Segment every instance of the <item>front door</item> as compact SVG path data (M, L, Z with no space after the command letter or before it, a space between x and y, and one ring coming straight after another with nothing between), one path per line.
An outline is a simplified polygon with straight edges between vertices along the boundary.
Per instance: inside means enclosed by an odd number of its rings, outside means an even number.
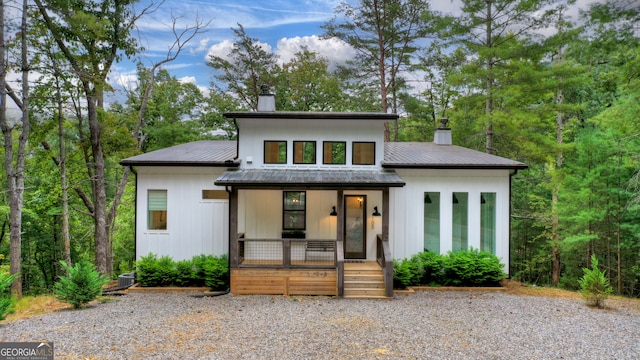
M366 195L345 195L345 229L344 240L345 238L344 255L345 259L366 259L366 227L364 226L366 219Z

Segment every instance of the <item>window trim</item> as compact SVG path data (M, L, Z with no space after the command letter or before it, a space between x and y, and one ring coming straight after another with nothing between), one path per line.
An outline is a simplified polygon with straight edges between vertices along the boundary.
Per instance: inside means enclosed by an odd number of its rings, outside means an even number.
M293 164L309 165L316 164L317 162L317 143L316 141L308 140L297 140L293 141ZM313 145L313 161L311 162L304 162L304 154L305 150L304 148L306 143L314 144ZM301 143L302 145L302 162L300 162L296 161L296 155L297 151L296 148L296 144L298 144Z
M283 191L282 226L283 231L306 231L306 215L307 210L306 191L292 190L290 191L287 190ZM301 196L304 200L303 209L296 209L287 207L287 198L289 193L296 193L301 194ZM297 213L302 214L303 218L302 221L302 228L289 226L285 215L288 213Z
M168 189L147 189L147 230L152 231L166 231L168 228ZM164 210L160 209L151 209L151 197L152 192L164 192ZM156 211L164 212L164 227L154 227L153 219L152 212ZM162 213L160 213L160 220L162 223Z
M326 165L346 165L347 156L346 151L347 153L347 142L345 141L323 141L323 164ZM326 162L325 159L326 144L344 144L344 161L340 163L338 162ZM331 153L331 158L333 161L333 153ZM333 145L330 151L332 152L333 150Z
M285 140L264 140L263 145L263 163L266 164L277 164L275 165L287 164L288 150L288 142ZM284 143L285 148L285 152L284 161L282 162L268 162L267 159L267 143Z
M352 144L352 157L351 161L352 165L375 165L376 163L376 142L368 141L353 141ZM356 144L372 144L373 146L373 158L371 163L360 163L362 162L356 163L355 160L355 148Z

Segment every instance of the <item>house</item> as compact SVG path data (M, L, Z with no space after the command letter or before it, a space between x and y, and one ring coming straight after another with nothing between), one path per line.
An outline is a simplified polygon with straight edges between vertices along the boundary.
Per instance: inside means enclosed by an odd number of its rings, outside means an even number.
M446 121L436 131L433 143L384 143L384 123L398 119L396 114L335 112L276 112L273 95L264 93L260 96L257 112L232 112L223 114L237 126L237 141L197 141L127 158L120 164L135 167L137 176L136 227L136 259L148 254L167 255L178 261L202 254L228 254L230 259L231 291L235 294L319 294L349 297L393 297L393 259L407 258L426 249L442 253L473 247L495 253L506 265L505 272L509 272L510 196L511 178L520 169L527 168L523 163L453 145Z

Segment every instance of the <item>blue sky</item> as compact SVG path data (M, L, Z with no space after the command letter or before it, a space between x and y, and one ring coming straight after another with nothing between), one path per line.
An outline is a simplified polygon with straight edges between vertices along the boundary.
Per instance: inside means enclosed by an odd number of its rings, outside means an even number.
M242 24L250 37L258 39L265 47L278 55L283 62L288 61L303 44L328 58L331 63L339 63L353 56L353 50L338 40L327 41L319 38L322 33L321 25L334 16L334 10L342 0L193 0L166 0L155 12L147 15L138 21L137 35L146 50L142 55L142 61L147 67L166 56L168 48L174 39L171 30L172 18L177 18L179 28L194 24L198 20L205 23L210 21L205 33L200 34L189 43L178 59L165 66L171 74L183 81L195 83L204 91L209 88L214 70L205 65L208 54L223 56L228 53L234 40L231 28L237 28L238 23ZM136 84L135 67L132 63L125 61L113 67L110 79L116 89L130 88ZM431 9L447 13L456 13L460 7L460 0L431 0ZM578 4L592 3L600 0L578 0ZM137 6L145 6L149 4L149 0L142 0Z

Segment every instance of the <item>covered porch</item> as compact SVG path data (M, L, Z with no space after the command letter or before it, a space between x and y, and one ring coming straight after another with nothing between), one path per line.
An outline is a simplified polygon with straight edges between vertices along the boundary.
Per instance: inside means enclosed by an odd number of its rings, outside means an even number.
M237 294L325 295L349 297L349 285L357 280L349 272L349 264L366 264L378 269L367 269L365 279L380 278L380 296L393 297L393 269L389 243L389 188L403 186L405 182L393 171L338 171L284 170L237 170L225 172L215 183L226 187L229 197L229 256L231 272L231 292ZM366 283L355 286L366 288Z

